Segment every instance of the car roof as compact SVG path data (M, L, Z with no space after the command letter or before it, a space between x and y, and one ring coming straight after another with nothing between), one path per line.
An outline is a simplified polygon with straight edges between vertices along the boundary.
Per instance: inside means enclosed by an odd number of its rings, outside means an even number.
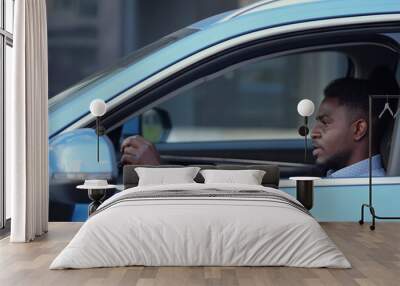
M264 25L271 26L286 24L277 17L273 17L277 13L283 13L289 18L301 22L309 21L311 19L324 19L366 15L387 14L399 12L399 1L397 0L333 0L264 0L245 7L227 12L198 22L191 26L202 29L211 28L213 25L226 23L235 19L262 12L266 17Z
M49 136L53 136L89 113L89 105L92 99L99 98L109 101L130 88L174 64L196 53L209 47L239 36L260 30L297 23L301 23L319 20L358 16L393 14L400 12L399 0L280 0L261 1L247 7L217 15L193 24L186 29L192 31L177 41L167 45L134 63L124 62L123 66L117 66L110 72L106 72L87 81L72 87L50 101L49 118Z

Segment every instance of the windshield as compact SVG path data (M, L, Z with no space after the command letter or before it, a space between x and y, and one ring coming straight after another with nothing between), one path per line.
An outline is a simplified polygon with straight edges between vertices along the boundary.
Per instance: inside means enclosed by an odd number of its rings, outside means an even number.
M198 31L198 29L190 28L185 28L162 38L160 40L134 52L122 60L117 64L82 81L52 98L49 101L49 136L54 135L72 123L83 117L89 112L89 105L92 100L96 98L100 98L107 102L117 95L143 79L138 75L130 72L130 67L150 55L173 43Z

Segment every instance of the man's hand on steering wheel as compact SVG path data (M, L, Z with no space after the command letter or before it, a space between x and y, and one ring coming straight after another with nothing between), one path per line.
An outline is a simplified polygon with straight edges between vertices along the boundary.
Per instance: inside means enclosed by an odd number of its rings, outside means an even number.
M121 164L124 165L130 164L137 165L160 165L160 156L157 150L153 144L142 137L138 135L137 135L126 138L121 145L120 152L121 150Z

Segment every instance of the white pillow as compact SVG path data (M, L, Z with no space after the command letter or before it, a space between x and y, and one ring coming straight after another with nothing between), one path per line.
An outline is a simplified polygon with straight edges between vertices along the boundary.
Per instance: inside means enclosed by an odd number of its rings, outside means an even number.
M194 179L201 168L197 167L190 167L162 168L164 167L156 168L136 167L135 170L138 175L139 179L138 186L156 185L173 184L195 183Z
M205 169L200 172L204 178L206 184L211 183L227 183L240 184L257 185L261 185L264 176L266 172L262 170L223 170Z

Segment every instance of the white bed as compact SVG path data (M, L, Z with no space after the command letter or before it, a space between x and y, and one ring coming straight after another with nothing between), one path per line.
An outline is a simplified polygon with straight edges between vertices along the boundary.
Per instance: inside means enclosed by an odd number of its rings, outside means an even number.
M108 267L135 265L156 266L277 266L351 268L350 263L327 235L315 219L299 206L299 202L289 195L277 189L261 186L237 184L206 184L192 183L151 186L140 186L128 189L110 198L101 205L97 213L87 220L73 239L51 264L50 269ZM176 191L174 196L158 196L153 194ZM226 197L215 195L216 192L227 193ZM202 196L192 196L189 194L198 192Z

